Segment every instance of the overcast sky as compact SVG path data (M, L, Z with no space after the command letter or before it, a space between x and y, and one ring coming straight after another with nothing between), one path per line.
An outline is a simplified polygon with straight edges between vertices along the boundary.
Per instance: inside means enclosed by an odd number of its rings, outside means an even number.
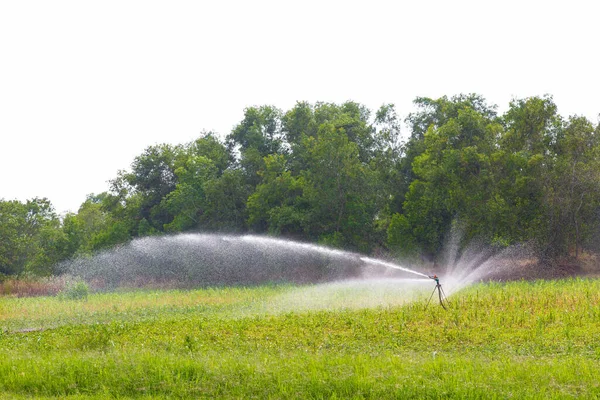
M76 211L88 193L105 191L119 169L127 169L135 156L154 143L188 143L205 130L214 130L225 136L242 117L245 106L270 104L286 110L299 101L361 102L372 109L393 102L402 116L413 110L411 101L417 96L432 97L477 92L504 111L512 98L552 94L562 116L580 113L596 123L600 112L599 8L597 1L480 1L448 0L432 1L179 1L0 1L0 197L6 200L48 197L59 212Z

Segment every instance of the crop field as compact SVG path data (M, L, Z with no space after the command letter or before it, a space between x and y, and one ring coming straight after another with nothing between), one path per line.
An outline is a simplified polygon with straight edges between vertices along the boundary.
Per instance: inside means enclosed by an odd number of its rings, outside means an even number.
M221 288L184 291L138 291L90 294L86 300L69 300L58 297L0 298L0 397L4 399L47 398L93 399L110 398L299 398L330 399L363 398L600 398L600 279L570 279L566 280L476 284L451 295L448 311L433 303L425 310L425 303L433 287L422 290L415 301L394 301L395 293L388 291L377 304L369 300L361 308L361 299L368 294L343 291L336 299L314 303L320 291L314 287L268 286L253 288ZM304 297L317 305L311 308L291 307Z

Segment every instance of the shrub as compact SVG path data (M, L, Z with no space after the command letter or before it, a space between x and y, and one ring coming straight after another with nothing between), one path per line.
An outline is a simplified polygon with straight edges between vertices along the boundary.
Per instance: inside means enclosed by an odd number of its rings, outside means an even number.
M85 281L81 280L75 280L77 281L67 283L66 287L60 294L62 299L75 300L86 300L89 294L89 287Z

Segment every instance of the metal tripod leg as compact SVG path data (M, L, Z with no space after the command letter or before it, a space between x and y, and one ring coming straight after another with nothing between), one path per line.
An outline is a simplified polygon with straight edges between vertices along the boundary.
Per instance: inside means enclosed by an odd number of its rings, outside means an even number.
M450 304L448 300L448 297L442 287L440 286L441 291L444 299L445 301L448 305Z
M434 289L426 305L425 310L427 309L437 289L438 292L439 300L441 306L446 310L448 309L444 303L444 301L449 305L446 294L443 290L442 286L439 284L437 284Z
M445 310L447 309L445 305L444 304L442 296L442 289L441 285L438 284L436 287L438 290L440 304ZM445 293L444 296L445 298Z
M433 294L434 295L437 288L437 286L436 286L433 291L426 305L425 310L428 308L429 304L430 303L432 298L433 298Z

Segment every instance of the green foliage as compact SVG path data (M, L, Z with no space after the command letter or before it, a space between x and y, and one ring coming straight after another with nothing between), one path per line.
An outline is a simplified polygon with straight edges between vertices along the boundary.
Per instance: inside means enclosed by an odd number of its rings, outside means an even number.
M75 280L67 283L64 290L59 293L59 298L67 300L87 300L89 293L89 287L85 281L81 280Z
M387 231L387 244L400 255L405 256L416 256L419 250L416 238L409 222L405 215L399 214L398 213L393 215Z
M300 205L305 184L304 177L294 177L286 166L286 158L282 155L273 155L265 157L265 169L259 173L262 179L252 195L248 199L248 224L257 231L269 231L276 234L301 233L303 228L303 209Z
M90 242L90 245L93 250L99 250L108 248L127 242L132 238L126 222L117 221L107 226L109 227L93 236Z
M556 150L551 169L547 172L548 176L542 202L543 210L542 218L546 223L540 226L540 236L546 238L546 245L545 252L550 255L568 253L572 247L576 256L584 245L594 238L600 219L597 211L600 204L600 199L597 195L600 191L600 139L594 131L594 127L587 119L580 117L571 117L553 144Z
M71 255L75 254L79 255L88 254L101 247L96 247L99 241L98 238L103 235L106 230L110 229L113 222L110 215L105 210L103 202L109 194L103 193L98 195L89 195L85 202L80 207L77 214L67 214L63 221L63 231L66 235L68 239L68 244Z
M315 107L307 102L298 102L295 107L288 111L282 118L282 130L288 143L292 145L299 145L303 136L315 136L318 128L318 126L315 115Z
M282 114L280 110L271 106L264 106L260 107L251 107L244 110L244 119L233 129L232 133L228 136L228 140L240 146L243 151L250 149L256 149L261 156L279 153L282 149L282 143L281 120Z
M217 174L220 175L230 167L234 161L233 156L228 150L219 140L217 135L212 132L206 132L201 135L201 137L190 144L187 149L189 156L199 156L204 157L212 162L217 171Z
M164 225L172 221L172 215L162 205L163 198L176 189L178 179L175 172L178 160L185 155L181 146L173 146L164 144L149 147L139 156L134 159L131 172L123 175L123 179L126 185L139 196L139 215L149 221L155 229L162 231Z
M419 302L404 304L393 302L401 293L396 290L385 307L349 309L344 306L362 296L359 291L339 291L334 302L324 302L326 309L276 310L287 298L310 288L294 287L232 288L159 292L153 291L88 295L89 299L76 305L53 297L21 299L0 297L4 328L0 334L0 394L7 398L89 398L200 398L489 398L491 393L498 398L597 398L600 394L597 377L600 373L597 322L600 317L600 280L565 280L476 285L451 295L452 308L424 307L430 289L421 293Z
M317 137L306 138L304 144L310 168L303 173L306 180L303 196L306 200L309 208L307 215L305 231L312 237L316 238L337 233L344 237L346 245L366 252L372 244L370 240L374 227L374 220L377 209L377 196L373 186L375 174L371 168L360 161L359 146L347 137L343 128L336 128L335 124L328 123L321 126Z
M174 217L173 221L165 225L166 231L183 231L198 225L199 219L205 208L205 198L204 189L206 182L216 178L217 170L213 162L209 159L203 156L195 155L197 156L190 156L175 172L179 180L175 189L165 197L164 202L165 207Z
M144 217L139 223L138 225L137 236L143 237L144 236L149 236L158 234L159 231L152 226Z
M238 232L246 229L246 224L247 214L246 203L248 198L252 192L252 187L250 183L245 180L245 176L242 171L235 169L231 169L225 171L218 179L207 182L205 189L206 197L206 210L202 217L202 227L207 230L231 232Z
M488 204L493 193L493 180L491 164L491 152L495 150L494 141L496 133L502 129L498 124L469 107L458 109L455 117L449 119L438 127L431 126L424 135L424 151L413 160L413 170L416 178L410 185L404 205L404 211L413 237L432 255L440 251L453 219L457 218L464 222L467 239L477 236L493 236L494 232L488 232L484 230L489 227L485 223L489 215Z
M553 257L569 253L574 246L576 255L580 246L594 234L586 228L598 225L598 218L591 212L596 201L590 195L597 180L594 154L599 150L591 123L583 118L572 118L571 125L563 123L550 97L535 97L511 102L509 111L501 118L478 96L462 96L450 99L417 99L423 111L410 115L408 121L412 126L412 135L407 144L407 153L400 165L401 171L406 169L398 198L403 200L401 214L388 229L388 245L401 253L410 253L417 246L430 255L439 255L454 221L460 221L464 243L475 238L493 246L505 246L520 242L532 242L537 245L540 255ZM574 159L572 154L582 154Z
M41 275L49 275L54 273L54 265L69 255L67 239L61 229L59 219L48 199L34 198L23 203L16 200L12 201L0 201L0 274L7 275L17 275L25 273L31 273Z
M337 248L344 247L346 241L342 234L339 232L334 232L330 234L325 234L320 237L318 241L320 245Z
M460 225L463 237L459 248L474 240L498 248L520 243L534 244L540 257L549 260L599 249L598 230L600 223L600 126L578 116L562 118L551 96L514 99L502 116L478 94L437 98L418 98L413 101L417 110L406 117L407 134L401 135L402 121L393 104L385 104L373 114L360 103L299 102L287 112L271 106L247 107L243 118L223 140L214 132L206 132L190 143L179 145L162 144L151 146L133 160L130 171L120 171L107 192L89 195L77 212L58 218L48 200L0 201L0 274L12 276L26 273L52 275L60 261L116 246L142 236L189 231L248 232L285 236L368 253L375 249L404 257L439 258L454 223Z

